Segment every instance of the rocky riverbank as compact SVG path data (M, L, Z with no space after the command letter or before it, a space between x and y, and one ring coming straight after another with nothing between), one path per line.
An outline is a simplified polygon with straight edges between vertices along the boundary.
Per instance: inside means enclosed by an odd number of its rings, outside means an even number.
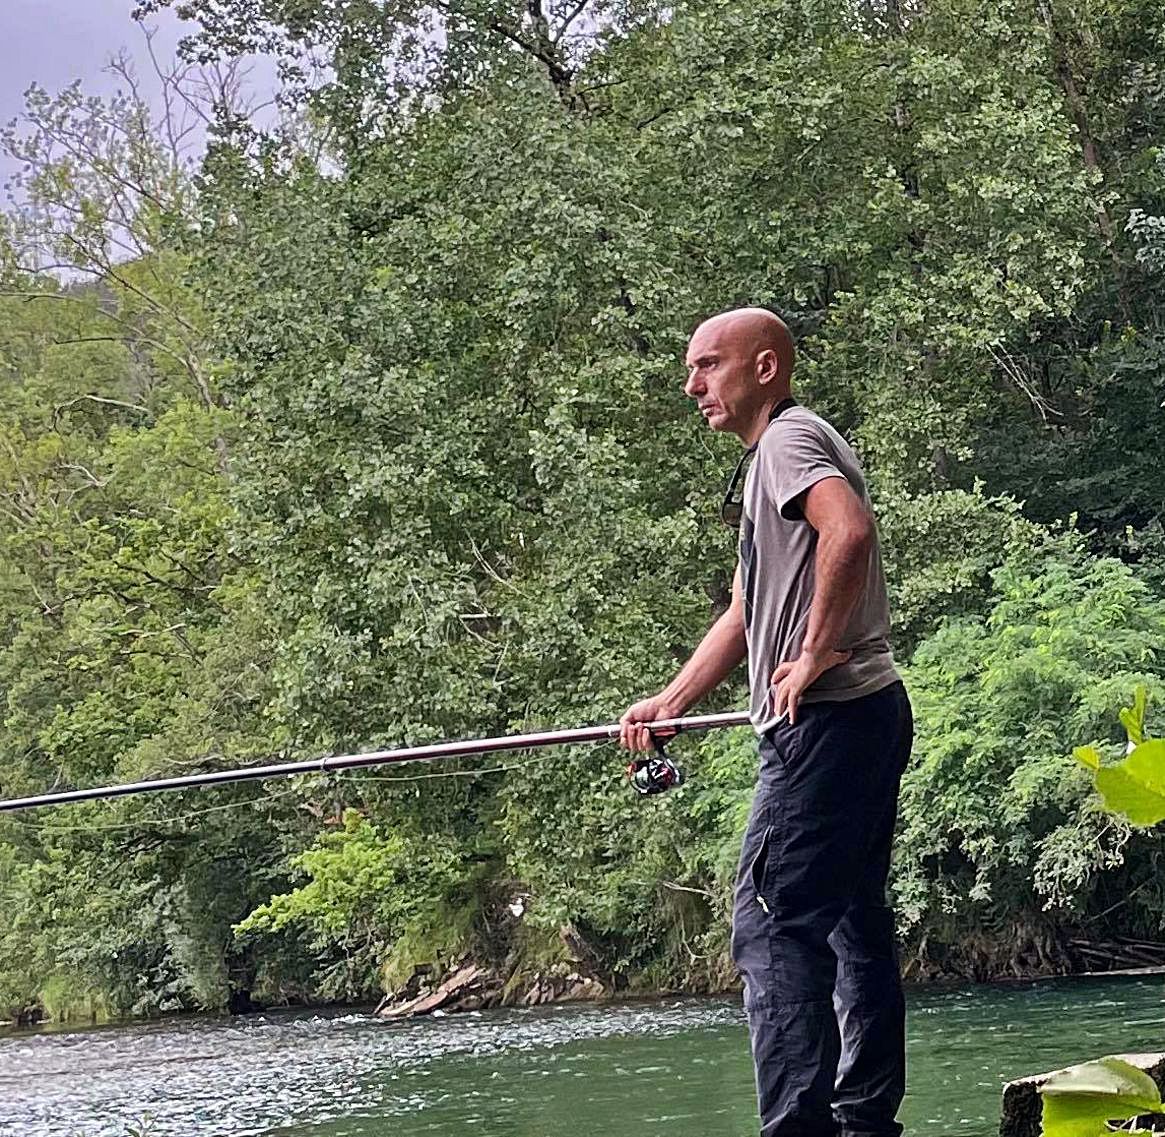
M411 1017L439 1012L476 1010L502 1006L536 1006L554 1002L597 1000L609 994L613 988L596 975L585 973L572 964L557 964L530 974L508 974L503 970L464 960L447 969L426 965L417 968L406 984L385 996L376 1009L377 1014L386 1017Z

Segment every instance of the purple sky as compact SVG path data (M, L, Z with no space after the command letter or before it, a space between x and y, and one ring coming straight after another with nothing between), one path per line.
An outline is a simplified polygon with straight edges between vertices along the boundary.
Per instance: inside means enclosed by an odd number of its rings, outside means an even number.
M145 91L152 95L157 92L142 33L130 16L135 0L0 0L0 122L7 123L22 112L24 92L34 81L53 94L78 78L87 94L110 95L116 87L114 78L101 72L111 56L125 47L134 59ZM154 48L162 61L172 58L178 40L190 25L182 23L169 11L150 20L158 29ZM14 172L7 159L0 155L0 185Z

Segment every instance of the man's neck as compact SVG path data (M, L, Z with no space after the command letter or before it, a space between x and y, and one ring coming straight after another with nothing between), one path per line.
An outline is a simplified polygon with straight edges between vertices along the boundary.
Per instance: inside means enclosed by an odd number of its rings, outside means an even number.
M756 446L772 419L773 412L781 403L790 398L790 391L786 388L761 404L748 427L738 435L745 447Z

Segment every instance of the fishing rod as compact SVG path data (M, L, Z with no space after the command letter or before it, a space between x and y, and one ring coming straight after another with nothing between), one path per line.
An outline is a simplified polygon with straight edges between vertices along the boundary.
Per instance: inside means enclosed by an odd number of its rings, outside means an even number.
M621 733L620 723L455 741L345 755L333 755L311 760L232 769L59 792L0 801L0 813L143 793L361 768L515 750L612 740ZM661 720L637 725L647 727L654 746L654 754L637 756L626 768L632 787L642 795L656 794L683 783L684 774L664 750L664 741L680 733L744 725L750 721L747 712L732 712Z

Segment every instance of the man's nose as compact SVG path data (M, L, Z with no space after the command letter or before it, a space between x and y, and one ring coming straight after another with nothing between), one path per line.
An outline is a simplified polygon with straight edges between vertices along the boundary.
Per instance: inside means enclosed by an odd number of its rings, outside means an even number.
M704 386L696 370L692 370L688 375L684 388L685 394L692 398L698 397L703 391Z

